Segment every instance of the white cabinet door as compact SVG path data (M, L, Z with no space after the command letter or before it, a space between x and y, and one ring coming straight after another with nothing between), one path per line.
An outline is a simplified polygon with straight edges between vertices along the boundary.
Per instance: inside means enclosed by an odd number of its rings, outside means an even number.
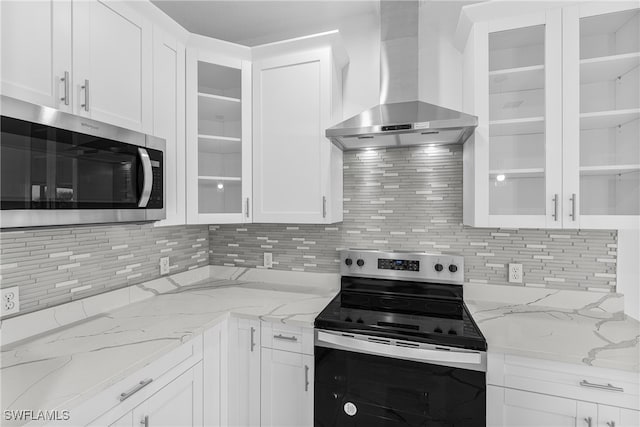
M325 138L324 134L332 119L332 88L338 83L332 81L333 71L331 48L324 48L254 61L254 123L253 157L254 161L254 221L272 223L328 223L342 220L342 208L338 209L342 202L342 153ZM339 185L334 185L333 178L340 179Z
M74 109L75 113L127 128L150 133L152 113L152 27L145 18L122 2L91 1L74 1L73 8L73 31Z
M640 426L640 411L627 409L620 409L620 422L618 427L635 427Z
M202 382L203 374L201 361L149 398L143 403L134 409L133 414L134 426L179 426L183 427L203 425L203 395Z
M543 426L564 427L575 427L582 424L576 424L577 404L575 400L562 398L517 390L495 387L493 399L502 397L502 409L500 413L491 412L490 408L499 408L499 401L489 401L487 425L505 427L539 427Z
M71 91L71 1L42 0L38 1L0 1L1 26L1 90L2 94L33 103L63 110L70 111L71 93L65 98L65 86Z
M158 26L154 26L153 75L153 135L166 139L165 178L165 187L166 219L156 224L161 225L178 225L186 223L185 212L185 172L185 47L161 30Z
M313 396L314 360L313 356L298 353L262 348L261 377L261 426L291 426L300 427L313 425Z
M223 322L205 331L203 335L203 393L205 405L204 406L204 424L207 426L222 426L227 425L227 417L225 409L228 404L228 397L227 386L229 379L227 366L228 362L228 329L227 322Z
M564 175L563 179L565 212L564 221L566 228L608 228L637 229L640 225L640 98L640 9L637 2L586 2L563 8L563 65Z
M230 318L229 323L229 350L230 374L233 379L229 382L228 425L248 427L249 426L260 426L260 320Z
M464 146L464 223L471 226L550 228L560 228L562 224L562 90L561 9L476 24L469 39L465 53L465 87L465 110L478 115L479 123L474 135Z

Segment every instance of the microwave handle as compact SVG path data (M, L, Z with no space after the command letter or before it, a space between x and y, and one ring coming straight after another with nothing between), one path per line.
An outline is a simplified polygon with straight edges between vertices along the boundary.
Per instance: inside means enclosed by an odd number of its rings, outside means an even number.
M153 175L151 161L148 153L146 149L139 147L138 150L143 169L143 189L138 203L138 207L142 208L146 207L149 201L151 194L153 183Z

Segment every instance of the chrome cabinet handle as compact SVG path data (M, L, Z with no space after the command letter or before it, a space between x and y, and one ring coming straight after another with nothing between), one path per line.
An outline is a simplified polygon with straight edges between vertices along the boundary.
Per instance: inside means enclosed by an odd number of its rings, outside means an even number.
M149 417L147 414L139 423L145 427L149 427Z
M572 220L572 221L576 221L576 195L577 194L573 193L570 199L571 203L571 211L570 215L569 215Z
M613 421L609 421L611 422L606 422L607 426L610 427L615 427L615 422Z
M85 79L84 84L80 89L84 89L84 104L81 104L81 108L82 106L88 113L89 109L89 80Z
M138 203L138 207L146 207L149 201L153 186L153 174L151 161L148 153L146 149L139 147L138 151L141 161L143 169L143 189Z
M322 210L323 214L323 218L326 218L326 212L327 214L326 205L326 196L323 196L322 201L323 205Z
M139 382L139 383L129 390L120 394L119 399L121 402L127 399L139 391L143 388L150 384L153 380L151 377L147 379Z
M64 96L59 100L64 101L64 105L69 105L69 72L65 70L64 75L65 76L60 79L64 84Z
M603 384L590 383L590 382L586 380L582 380L579 384L584 387L601 389L606 390L618 392L624 392L624 389L621 387L613 386L613 385L609 383L605 385Z
M281 334L277 334L279 335L274 335L273 338L287 341L296 342L298 341L298 338L295 336L285 336Z
M554 221L558 221L558 198L559 200L558 194L555 194L552 200L554 204L554 212L552 216L553 216Z
M309 387L309 376L308 378L309 370L309 366L307 365L304 366L305 370L305 392L307 392Z
M253 352L256 344L255 343L254 337L255 335L255 328L251 326L250 331L251 335L250 340L250 351Z
M246 201L246 218L249 218L250 214L249 213L249 199L247 196Z
M587 427L592 427L592 417L587 417L585 418L584 419L584 420L587 425Z

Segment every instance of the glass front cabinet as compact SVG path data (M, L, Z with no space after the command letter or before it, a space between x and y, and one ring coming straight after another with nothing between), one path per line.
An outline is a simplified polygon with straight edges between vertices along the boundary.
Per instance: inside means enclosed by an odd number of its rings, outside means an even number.
M205 223L245 223L252 221L251 208L251 66L249 61L212 54L194 48L187 50L187 196L187 221L192 224Z
M466 225L486 227L565 228L637 228L640 222L639 62L640 16L637 2L609 4L600 2L578 4L497 19L497 6L490 12L470 14L476 16L491 16L491 20L475 22L470 29L464 50L464 111L479 115L479 125L473 137L465 144L464 181L464 221Z

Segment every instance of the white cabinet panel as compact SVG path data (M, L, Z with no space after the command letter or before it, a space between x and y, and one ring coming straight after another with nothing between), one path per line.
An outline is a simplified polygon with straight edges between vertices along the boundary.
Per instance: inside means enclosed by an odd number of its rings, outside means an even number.
M635 427L640 426L640 411L627 409L620 409L620 422L619 427Z
M253 142L254 192L254 221L270 223L334 223L342 220L342 152L325 138L325 130L341 117L341 64L335 59L333 47L329 46L326 41L317 40L314 48L298 48L295 41L285 42L279 47L260 47L255 50L256 59L253 64L253 118L254 138Z
M73 2L73 35L74 101L76 114L85 115L94 119L136 130L151 132L152 67L152 31L150 23L142 16L121 2L106 2L97 0Z
M203 405L202 384L203 374L201 361L156 393L133 411L133 418L134 426L170 426L193 427L203 425Z
M42 0L38 1L4 1L0 3L1 21L1 64L2 94L30 102L63 110L70 111L71 92L65 102L65 85L71 88L71 1ZM68 81L63 80L66 72L68 76Z
M275 350L267 348L262 348L261 393L261 425L265 427L272 426L285 426L300 427L313 425L313 375L314 359L311 355Z
M159 27L154 27L153 74L153 135L166 139L165 178L165 189L166 219L156 225L177 225L186 223L185 176L185 82L185 47L166 34Z
M228 361L228 329L227 322L223 322L203 332L203 386L204 408L203 412L204 424L207 426L222 426L227 425L227 416L228 394L227 385L229 381L229 371L227 367Z
M260 320L230 318L229 323L229 348L230 374L234 380L229 382L229 425L247 427L260 425Z

